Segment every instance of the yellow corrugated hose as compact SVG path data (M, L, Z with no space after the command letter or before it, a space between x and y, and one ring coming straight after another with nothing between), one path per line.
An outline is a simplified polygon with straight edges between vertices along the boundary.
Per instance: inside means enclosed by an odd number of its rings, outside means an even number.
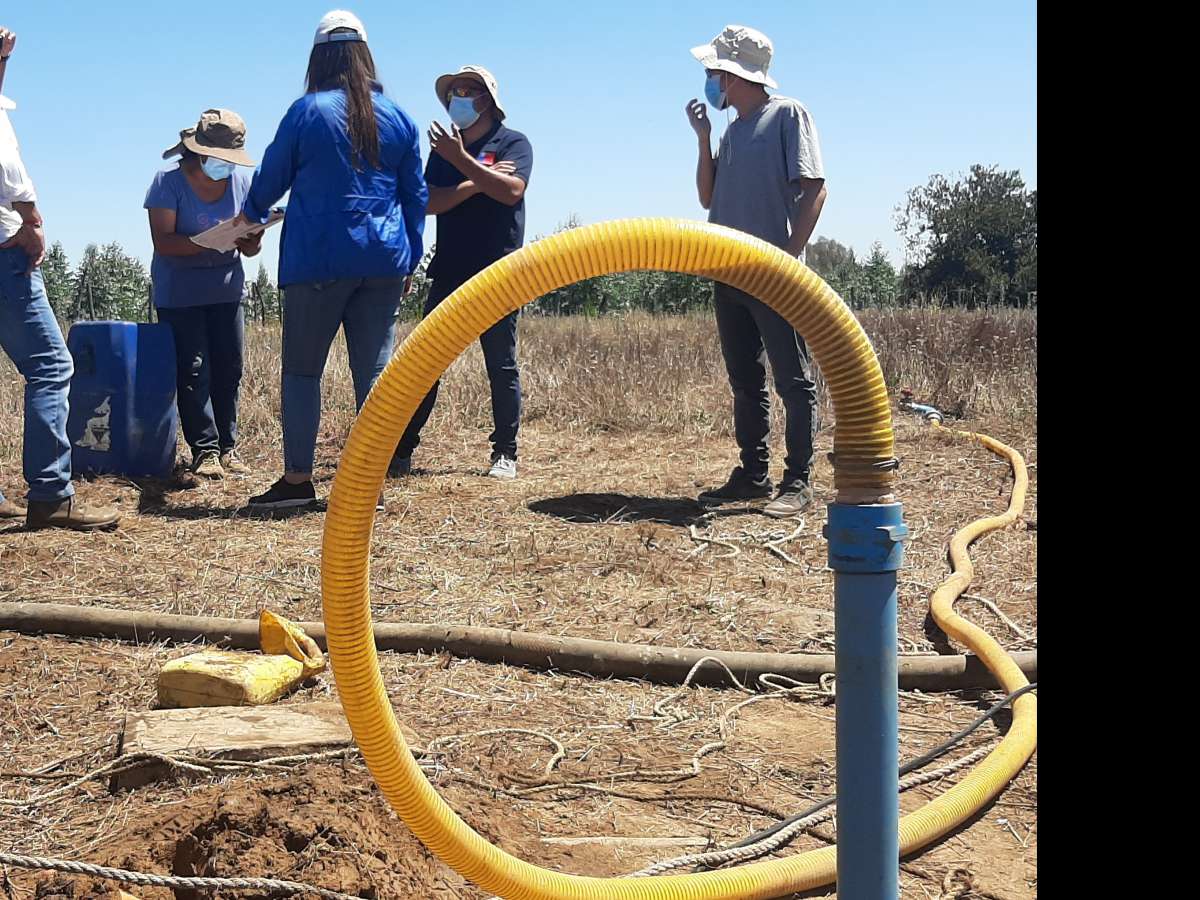
M715 225L671 219L621 220L573 229L532 244L498 261L456 290L408 336L385 369L363 407L347 441L329 499L322 554L323 611L330 660L351 731L375 780L401 819L436 856L462 876L506 900L683 900L764 899L830 884L835 878L836 851L833 847L729 870L648 878L593 878L560 873L534 866L495 847L469 827L435 791L411 756L385 691L374 646L368 586L369 556L374 509L394 448L422 398L456 357L494 323L539 296L581 280L622 270L655 269L699 275L729 284L765 301L803 334L828 383L836 417L834 479L839 503L889 502L892 498L894 443L889 400L879 363L862 328L845 304L816 274L779 249L747 235ZM1035 701L1029 693L1015 702L1013 727L996 750L949 792L901 821L901 849L907 853L954 829L1003 789L1033 752ZM954 595L943 595L945 630L979 654L1009 692L1027 681L994 641L948 609Z

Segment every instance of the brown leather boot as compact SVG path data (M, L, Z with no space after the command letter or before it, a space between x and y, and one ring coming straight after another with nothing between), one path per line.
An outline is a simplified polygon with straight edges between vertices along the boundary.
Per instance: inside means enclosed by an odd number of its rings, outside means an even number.
M114 528L118 524L120 516L116 510L107 508L89 508L77 502L73 496L57 501L29 501L26 519L27 529L34 530L49 528L64 528L81 531L89 531Z
M22 519L26 517L27 510L8 499L0 500L0 520Z

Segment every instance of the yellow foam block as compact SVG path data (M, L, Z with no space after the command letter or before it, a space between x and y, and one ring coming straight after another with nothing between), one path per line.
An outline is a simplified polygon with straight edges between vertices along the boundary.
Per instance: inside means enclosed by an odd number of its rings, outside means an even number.
M237 706L260 705L272 702L290 691L305 678L305 664L286 655L274 655L209 649L173 660L161 669L158 681L158 702L164 707Z

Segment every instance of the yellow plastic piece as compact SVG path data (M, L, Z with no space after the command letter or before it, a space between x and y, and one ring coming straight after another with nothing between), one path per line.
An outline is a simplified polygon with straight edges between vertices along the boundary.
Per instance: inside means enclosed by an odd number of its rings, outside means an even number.
M742 233L714 225L679 220L649 219L620 221L577 228L534 243L498 261L456 290L409 335L383 372L362 409L345 446L329 500L322 554L323 609L329 655L352 734L385 797L410 829L440 859L464 877L507 900L677 900L763 900L825 885L835 881L836 847L727 870L646 878L599 878L570 875L536 867L497 848L471 829L437 794L415 762L400 731L383 684L373 638L368 586L370 541L375 506L393 450L421 399L454 359L500 318L554 289L597 275L640 269L659 269L710 277L761 298L803 334L826 379L836 415L834 480L839 503L864 503L892 501L894 441L889 400L879 363L863 330L845 304L815 273L777 248ZM1015 704L1013 728L995 751L948 793L901 820L901 852L909 853L957 827L1000 791L1028 759L1034 747L1035 698L1027 694ZM1026 683L1023 675L989 636L959 619L941 601L932 611L947 618L947 631L980 655L1008 692Z
M277 654L286 655L303 663L303 678L309 678L326 669L326 660L315 641L299 626L283 617L265 609L260 612L259 629L260 650L265 654Z
M206 650L168 662L159 673L158 696L160 707L179 707L264 705L285 695L302 682L324 670L326 661L318 646L299 626L267 609L260 613L259 632L261 654L242 651Z
M304 679L304 663L285 655L264 655L242 651L227 651L209 649L170 661L161 670L158 682L158 699L161 707L245 706L270 703L287 693Z

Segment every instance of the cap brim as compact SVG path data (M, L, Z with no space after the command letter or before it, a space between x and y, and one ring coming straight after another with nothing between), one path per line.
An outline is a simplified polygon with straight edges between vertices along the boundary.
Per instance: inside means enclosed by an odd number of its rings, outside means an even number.
M193 136L183 139L177 147L172 149L176 150L181 146L200 155L218 159L238 165L252 167L257 164L241 149L235 149L215 147L210 147L199 143Z
M444 74L435 80L435 93L439 102L444 108L448 108L446 97L451 83L457 78L463 77L470 78L480 84L487 91L493 102L498 119L503 121L506 114L498 99L481 75L469 70L461 70L457 72Z
M705 68L710 70L728 72L753 83L757 83L772 88L778 88L777 82L767 74L746 69L734 61L717 57L715 53L701 54L696 51L712 48L695 48L692 52Z

